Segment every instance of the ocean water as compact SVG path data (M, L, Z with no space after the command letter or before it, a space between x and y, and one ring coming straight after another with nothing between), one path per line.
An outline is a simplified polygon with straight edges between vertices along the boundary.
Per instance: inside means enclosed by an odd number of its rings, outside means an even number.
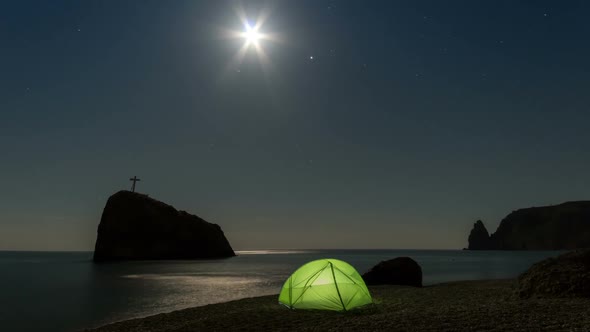
M259 250L238 252L238 256L229 259L202 261L156 261L95 264L91 261L92 252L0 252L0 331L74 331L88 327L94 327L116 321L197 306L262 295L278 294L283 282L293 271L306 262L321 258L338 258L352 264L361 274L380 261L400 256L410 256L422 266L424 285L462 280L513 278L539 260L559 254L559 252L522 251L518 252L496 251L424 250Z

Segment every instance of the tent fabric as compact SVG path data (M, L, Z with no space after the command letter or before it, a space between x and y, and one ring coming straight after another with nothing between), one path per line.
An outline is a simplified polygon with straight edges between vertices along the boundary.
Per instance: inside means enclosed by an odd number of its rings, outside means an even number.
M372 298L362 278L354 267L343 261L335 259L320 259L305 264L298 269L286 280L279 296L279 303L293 309L311 309L345 311L372 303Z

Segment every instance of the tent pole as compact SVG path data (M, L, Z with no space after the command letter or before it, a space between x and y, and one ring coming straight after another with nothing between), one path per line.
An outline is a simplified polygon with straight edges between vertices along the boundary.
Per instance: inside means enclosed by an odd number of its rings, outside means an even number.
M338 284L337 284L334 272L334 268L332 262L330 262L331 271L333 276L334 284L336 288L337 292L338 295L344 311L346 311L346 308L343 302L339 289Z

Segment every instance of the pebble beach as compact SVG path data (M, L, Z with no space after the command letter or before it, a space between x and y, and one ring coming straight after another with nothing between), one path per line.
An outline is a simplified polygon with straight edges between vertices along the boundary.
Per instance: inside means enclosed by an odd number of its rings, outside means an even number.
M292 310L278 304L276 295L251 298L223 303L191 308L153 316L119 322L86 331L102 332L135 331L153 332L208 331L590 331L590 298L520 299L515 292L515 280L504 280L466 281L439 284L420 288L401 286L369 286L375 304L360 309L347 312Z

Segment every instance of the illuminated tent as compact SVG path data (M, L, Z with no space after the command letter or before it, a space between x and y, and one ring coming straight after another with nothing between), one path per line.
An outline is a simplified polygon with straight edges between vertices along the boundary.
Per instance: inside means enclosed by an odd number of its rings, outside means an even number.
M293 309L312 309L345 311L372 303L372 298L362 278L354 268L346 262L335 259L321 259L307 263L295 271L286 281L279 296L279 303Z

